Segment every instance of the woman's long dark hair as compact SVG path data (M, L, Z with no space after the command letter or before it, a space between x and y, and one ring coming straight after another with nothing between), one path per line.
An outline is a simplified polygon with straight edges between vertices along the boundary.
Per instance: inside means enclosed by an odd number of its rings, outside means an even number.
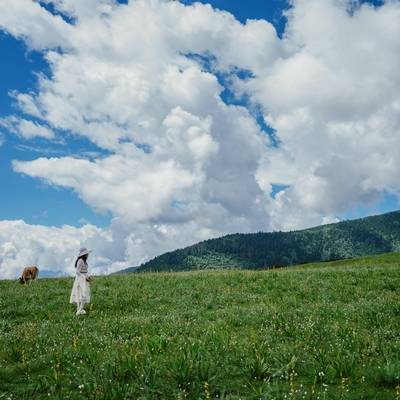
M84 254L84 255L77 257L76 261L75 262L75 269L77 266L77 262L78 264L79 259L83 259L83 260L86 264L87 256L88 258L88 254Z

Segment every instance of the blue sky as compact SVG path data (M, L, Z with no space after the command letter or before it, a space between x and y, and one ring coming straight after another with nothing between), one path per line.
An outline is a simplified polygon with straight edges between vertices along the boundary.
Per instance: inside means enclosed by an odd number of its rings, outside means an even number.
M11 160L31 160L40 156L55 156L67 153L77 153L99 150L87 140L70 137L67 144L49 144L40 139L35 139L27 142L19 140L16 136L0 127L0 131L6 139L0 149L0 181L2 188L2 194L0 198L0 220L7 220L22 219L29 224L41 224L51 226L61 226L65 224L79 226L88 222L103 227L109 225L110 215L95 212L82 201L70 190L55 187L14 172L11 166ZM11 93L15 91L26 93L37 89L38 74L50 74L48 65L42 54L36 51L29 51L22 40L18 40L10 35L0 32L0 50L1 54L0 73L2 77L0 81L0 117L19 114Z
M157 255L210 238L236 232L292 230L399 209L400 187L399 171L400 125L398 114L400 83L399 71L400 1L290 0L290 20L285 19L288 2L281 0L200 0L215 7L192 6L194 0L181 0L187 7L166 0L120 1L118 6L111 0L64 0L48 7L49 1L0 1L0 277L15 277L23 264L37 263L46 269L73 273L72 258L79 246L94 248L95 273L106 273L137 265ZM241 24L220 11L231 12ZM290 35L285 35L285 25L290 24Z
M55 156L67 153L76 154L86 151L99 150L88 141L67 136L66 143L62 144L48 144L39 139L32 140L28 143L23 142L14 135L1 128L4 142L0 149L0 180L2 191L0 198L0 220L11 219L22 219L29 223L56 226L67 224L78 226L85 222L89 222L102 227L109 225L111 215L97 213L83 202L72 190L52 187L38 180L13 172L11 166L11 159L31 160L40 156ZM49 69L41 53L33 51L28 51L23 41L1 32L0 37L0 50L1 54L0 73L2 77L0 81L0 117L6 117L12 114L19 114L11 95L12 91L25 92L37 91L37 74L49 74ZM264 1L222 0L207 1L202 0L203 3L211 3L214 7L231 12L243 23L249 18L259 19L263 18L274 24L279 36L283 33L286 20L282 13L288 8L287 2L279 0ZM343 218L350 218L394 210L400 207L397 198L392 195L386 195L379 203L369 207L361 206L344 214ZM273 189L273 196L285 186L276 185ZM375 0L370 3L378 6L382 2ZM184 4L192 4L193 0L183 0Z
M214 1L201 0L202 3L208 3L219 9L228 11L234 15L237 19L243 23L245 23L247 19L266 19L274 25L279 35L282 35L285 26L286 20L283 13L288 7L288 2L280 0L271 0L265 1L253 0L249 1L235 0L212 0ZM196 2L192 0L183 0L182 2L186 4L192 4Z

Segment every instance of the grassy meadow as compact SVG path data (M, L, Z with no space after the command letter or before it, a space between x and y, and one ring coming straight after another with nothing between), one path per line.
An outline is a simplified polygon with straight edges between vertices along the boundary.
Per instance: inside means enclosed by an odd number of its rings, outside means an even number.
M120 275L94 278L92 285L92 303L86 316L76 317L74 306L68 304L73 279L41 279L26 288L14 281L0 281L0 399L328 399L400 399L400 254L389 254L355 260L305 265L284 269L264 271L227 270L172 273Z

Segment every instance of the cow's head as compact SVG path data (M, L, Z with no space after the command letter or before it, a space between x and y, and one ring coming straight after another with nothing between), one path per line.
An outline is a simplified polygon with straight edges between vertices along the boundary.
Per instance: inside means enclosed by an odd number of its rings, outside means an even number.
M25 283L23 278L21 276L18 280L20 284L24 284Z

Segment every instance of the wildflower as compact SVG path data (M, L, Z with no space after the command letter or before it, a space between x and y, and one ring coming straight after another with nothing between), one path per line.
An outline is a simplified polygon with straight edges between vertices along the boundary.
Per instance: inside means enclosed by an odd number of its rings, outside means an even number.
M204 391L206 400L211 400L212 398L209 390L209 386L208 382L205 382L204 385Z
M75 335L73 338L73 344L72 342L73 346L73 349L76 350L77 346L77 338Z

